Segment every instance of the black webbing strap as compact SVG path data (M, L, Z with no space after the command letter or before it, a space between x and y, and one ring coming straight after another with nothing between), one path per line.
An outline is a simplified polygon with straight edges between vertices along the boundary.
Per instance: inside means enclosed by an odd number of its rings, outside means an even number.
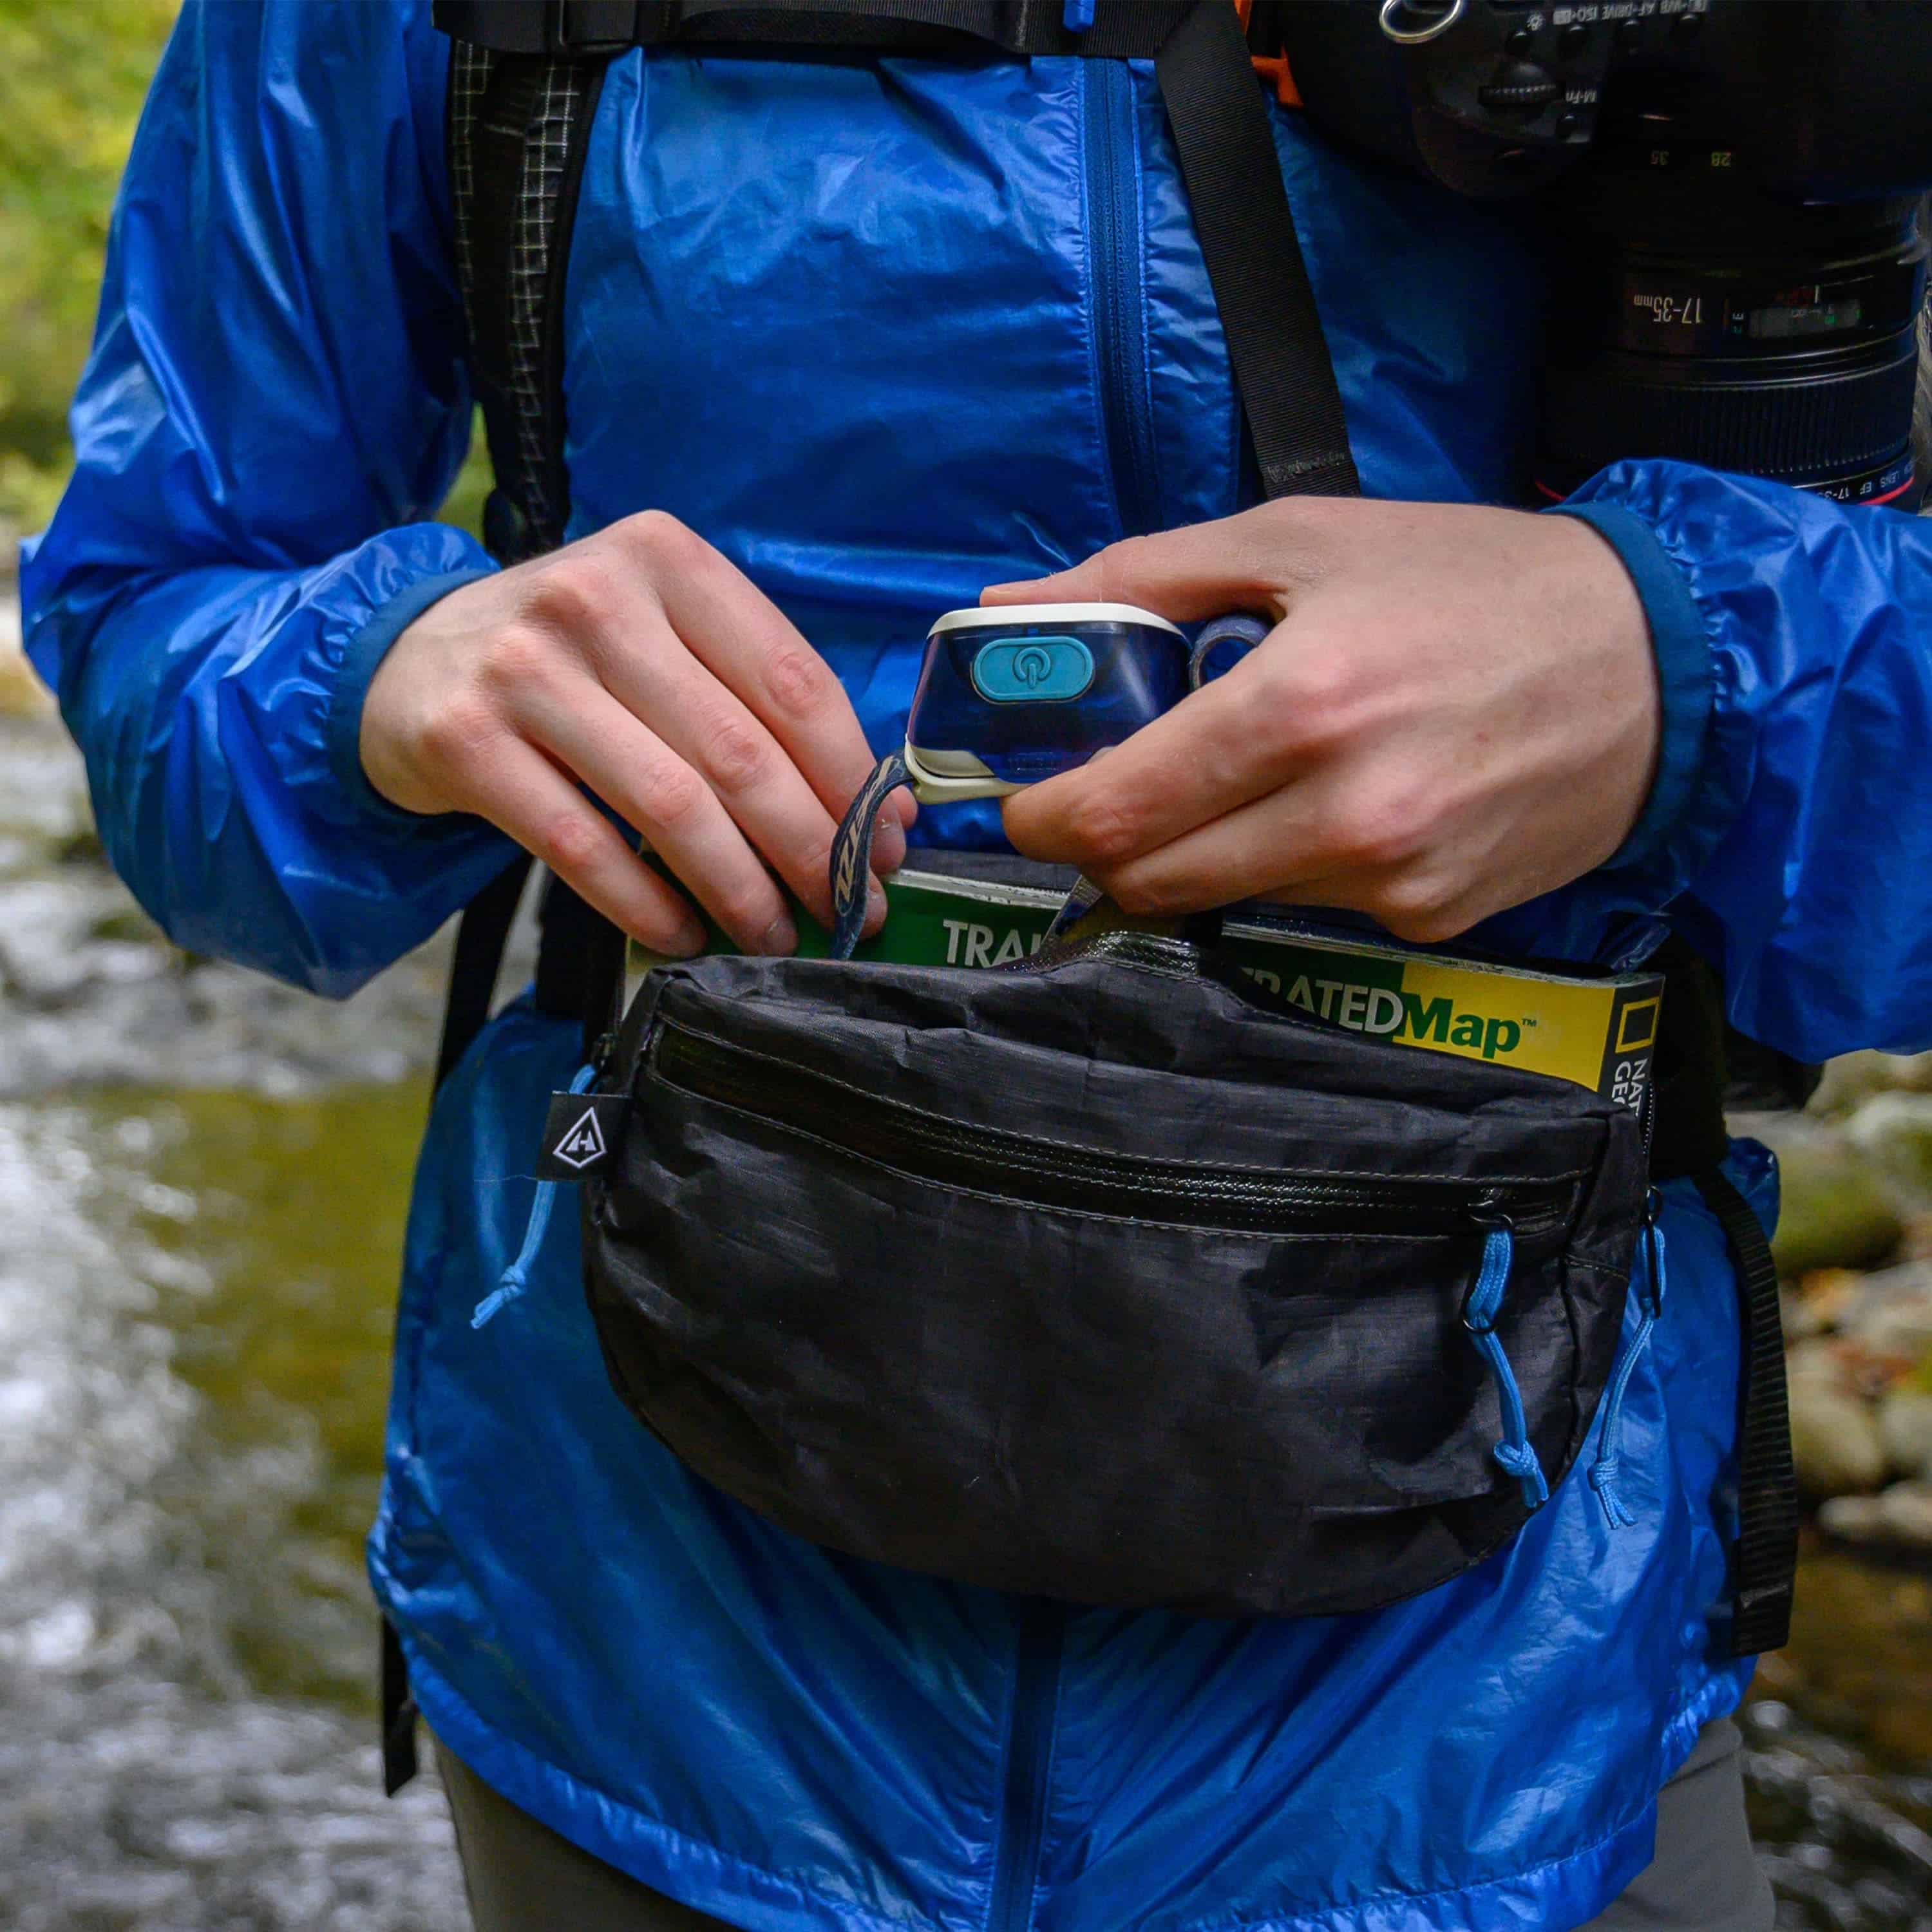
M519 854L466 908L459 925L434 1077L435 1088L440 1088L488 1018L500 964L532 862L527 854Z
M470 370L489 444L494 482L484 511L484 542L497 561L508 566L561 544L570 508L564 448L562 296L584 156L602 80L602 62L497 50L462 38L453 40L446 118L454 232L469 335ZM465 913L460 926L438 1065L439 1084L487 1019L498 968L527 861L496 880ZM514 32L530 8L507 4L470 10ZM562 889L553 880L545 889L546 912Z
M1230 0L1196 0L1160 48L1155 70L1172 130L1197 232L1267 496L1360 495L1339 389L1295 230L1264 100L1252 69L1248 44Z
M1789 1640L1797 1556L1799 1510L1792 1456L1777 1272L1770 1245L1754 1210L1720 1170L1711 1167L1695 1175L1695 1184L1723 1229L1739 1284L1743 1332L1739 1436L1739 1534L1733 1564L1732 1648L1740 1658L1778 1649Z
M435 0L432 17L445 33L498 52L563 58L599 58L629 47L681 45L724 50L734 46L866 53L914 53L949 58L991 54L1151 58L1188 0L1100 0L1092 25L1083 31L1069 31L1061 0Z
M1775 1264L1762 1223L1719 1166L1729 1146L1723 1108L1726 1083L1724 1007L1717 974L1688 945L1674 939L1652 962L1666 973L1662 1030L1657 1045L1651 1171L1654 1180L1690 1177L1721 1227L1738 1286L1742 1348L1738 1409L1738 1538L1732 1562L1731 1646L1739 1657L1778 1648L1787 1641L1797 1555L1798 1504L1790 1432L1784 1344Z
M602 81L602 64L491 50L459 38L452 43L446 105L446 137L456 258L466 316L471 384L483 415L494 478L483 518L485 547L506 566L560 544L569 511L562 408L562 289L588 130ZM440 1088L488 1018L500 962L531 863L520 855L470 902L460 921L434 1078ZM416 1708L400 1638L386 1618L381 1626L381 1743L385 1791L392 1796L417 1774ZM560 889L554 880L546 893L546 915ZM523 10L513 4L501 9L506 21Z
M380 1682L381 1755L385 1796L393 1797L417 1775L419 1766L416 1729L420 1713L411 1689L407 1663L398 1632L386 1616L381 1622Z

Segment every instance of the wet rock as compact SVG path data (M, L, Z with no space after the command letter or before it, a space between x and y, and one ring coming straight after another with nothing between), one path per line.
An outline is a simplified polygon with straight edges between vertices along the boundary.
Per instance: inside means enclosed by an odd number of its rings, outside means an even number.
M1844 1496L1826 1501L1820 1508L1817 1520L1822 1532L1846 1543L1916 1552L1932 1551L1932 1483L1910 1481L1894 1484L1877 1496Z
M1835 1329L1845 1309L1851 1304L1865 1276L1856 1269L1834 1268L1811 1270L1798 1282L1797 1331L1810 1335Z
M1794 1459L1800 1488L1814 1498L1832 1498L1876 1490L1883 1480L1887 1467L1874 1419L1865 1405L1847 1392L1826 1372L1793 1373L1789 1390Z
M1816 1378L1846 1395L1855 1393L1844 1364L1843 1352L1838 1343L1831 1336L1819 1336L1801 1340L1786 1351L1786 1378L1792 1383L1802 1379Z
M1788 1279L1830 1268L1870 1268L1880 1265L1892 1255L1903 1233L1903 1220L1882 1174L1871 1160L1828 1136L1814 1132L1779 1136L1783 1203L1774 1248L1780 1275Z
M1869 1051L1850 1054L1828 1064L1808 1111L1815 1116L1836 1116L1846 1113L1874 1094L1900 1090L1932 1093L1932 1053L1900 1056Z
M1895 1090L1879 1094L1861 1105L1845 1125L1846 1138L1916 1199L1932 1198L1932 1092Z
M1906 1482L1892 1485L1878 1498L1878 1512L1881 1526L1888 1539L1894 1544L1917 1550L1932 1551L1932 1482Z
M1870 1495L1846 1495L1826 1498L1820 1506L1816 1514L1817 1526L1823 1534L1840 1541L1856 1544L1870 1544L1879 1540L1881 1533L1879 1497Z
M1892 1473L1909 1478L1932 1478L1932 1393L1908 1384L1892 1388L1880 1400L1876 1419L1879 1438Z
M1932 1211L1922 1211L1907 1215L1898 1257L1901 1262L1932 1261Z
M1839 1334L1855 1340L1871 1353L1901 1358L1906 1370L1932 1352L1932 1262L1918 1262L1870 1274L1838 1312L1837 1326Z
M52 712L53 700L28 663L21 649L18 607L10 590L0 590L0 715L33 716Z

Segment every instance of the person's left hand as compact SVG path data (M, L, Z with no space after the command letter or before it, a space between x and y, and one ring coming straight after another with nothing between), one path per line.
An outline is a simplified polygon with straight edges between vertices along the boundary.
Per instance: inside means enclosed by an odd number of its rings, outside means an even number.
M1269 503L1223 520L1124 542L1056 576L988 588L983 603L1123 601L1183 622L1243 608L1278 619L1269 636L1237 665L1098 760L1014 795L1004 808L1009 838L1029 856L1076 865L1131 913L1175 914L1256 896L1360 910L1406 940L1447 939L1491 914L1552 890L1604 862L1627 837L1648 796L1658 758L1660 703L1645 613L1624 566L1606 542L1576 520L1486 508L1302 498Z

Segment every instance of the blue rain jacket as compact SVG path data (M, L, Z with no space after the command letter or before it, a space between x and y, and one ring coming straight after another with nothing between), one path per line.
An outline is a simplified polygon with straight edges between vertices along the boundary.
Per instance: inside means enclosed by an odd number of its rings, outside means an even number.
M1717 1228L1684 1186L1665 1204L1669 1293L1624 1403L1620 1486L1634 1525L1613 1530L1579 1468L1510 1548L1450 1586L1372 1616L1252 1624L1103 1610L1030 1618L1003 1597L850 1561L789 1538L688 1475L610 1394L578 1287L572 1217L556 1216L528 1295L481 1333L468 1318L518 1243L544 1096L572 1072L574 1030L518 1003L494 1022L437 1102L410 1224L386 1490L370 1560L431 1724L494 1786L584 1847L693 1906L750 1928L1384 1932L1572 1926L1598 1910L1649 1858L1656 1790L1747 1678L1721 1644L1738 1316ZM445 587L491 567L470 537L432 520L470 426L442 144L446 52L426 6L189 2L142 121L113 228L97 341L74 412L74 483L24 567L29 646L86 753L106 846L142 903L180 942L340 996L428 935L505 862L506 842L477 822L409 817L371 793L355 758L361 694L388 640ZM1150 71L1113 62L759 62L632 53L612 66L594 126L568 278L566 383L576 530L662 506L719 544L790 613L843 676L877 745L896 740L931 615L1140 530L1219 516L1238 506L1238 422L1221 335ZM1675 924L1722 965L1738 1024L1800 1056L1932 1042L1932 526L1694 468L1637 461L1596 477L1577 500L1630 566L1648 610L1666 698L1664 764L1643 820L1610 866L1490 925L1484 939L1526 954L1623 962ZM1506 500L1538 353L1538 278L1508 221L1430 186L1355 165L1281 110L1275 129L1368 492L1390 498ZM1775 1210L1769 1157L1741 1144L1732 1172L1767 1218ZM922 836L986 838L990 818L928 813Z

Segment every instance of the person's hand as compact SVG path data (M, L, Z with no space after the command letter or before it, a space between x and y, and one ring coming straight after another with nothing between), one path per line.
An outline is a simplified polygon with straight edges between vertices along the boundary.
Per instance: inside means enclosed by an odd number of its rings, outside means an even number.
M498 825L624 930L658 951L682 956L700 949L704 934L685 899L638 859L580 784L619 813L742 949L790 953L797 934L772 872L829 926L828 855L838 819L874 764L852 706L833 674L778 609L716 549L668 514L647 512L532 562L459 587L431 606L396 639L370 684L361 722L360 754L370 784L394 804L419 813L472 812ZM883 812L874 865L885 873L902 862L912 808L901 794ZM884 894L873 881L868 929L884 918Z
M1254 896L1364 910L1400 938L1438 940L1577 877L1608 859L1630 831L1653 782L1660 707L1645 611L1624 566L1606 542L1578 520L1484 508L1303 499L1270 503L1220 521L1121 542L1063 574L987 590L984 603L1119 600L1182 622L1244 608L1278 619L1269 636L1233 669L1090 765L1016 794L1004 808L1008 836L1029 856L1078 866L1130 912L1161 914L1201 910Z

